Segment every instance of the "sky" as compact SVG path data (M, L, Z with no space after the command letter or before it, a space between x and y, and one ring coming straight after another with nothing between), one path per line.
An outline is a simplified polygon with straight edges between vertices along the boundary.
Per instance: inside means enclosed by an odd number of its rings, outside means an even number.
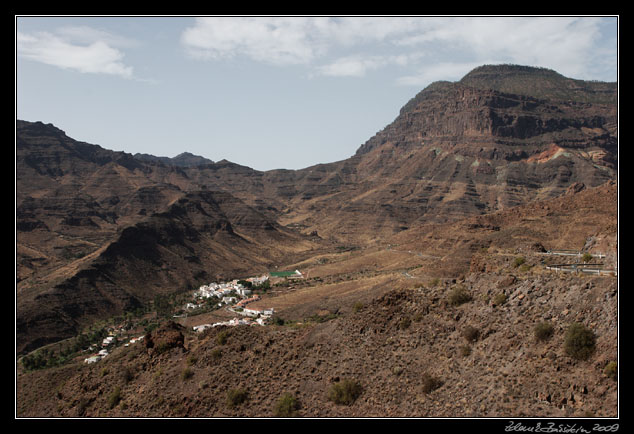
M224 159L259 170L298 169L345 159L397 117L401 107L429 84L439 80L458 81L475 67L485 64L515 64L550 68L569 78L615 82L618 78L618 16L605 16L125 16L26 16L15 16L15 110L17 119L50 123L66 132L69 137L111 150L171 157L186 151L216 161Z

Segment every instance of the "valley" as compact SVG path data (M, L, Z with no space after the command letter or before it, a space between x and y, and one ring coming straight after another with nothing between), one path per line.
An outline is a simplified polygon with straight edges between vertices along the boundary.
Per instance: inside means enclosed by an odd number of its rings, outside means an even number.
M296 417L615 417L618 412L618 381L613 370L618 360L618 150L616 84L575 81L545 69L502 65L478 67L458 82L437 82L422 90L403 107L397 117L345 160L294 170L257 171L225 160L216 162L185 153L174 159L115 152L75 140L49 123L16 121L16 415L22 417L279 417L279 399L292 397ZM579 323L592 332L584 356L570 350L568 336ZM105 357L86 363L109 333L120 341ZM333 388L356 384L355 398L346 404L332 398ZM200 298L200 293L233 281L234 289L221 297ZM602 274L560 272L583 264L601 264ZM266 275L268 284L248 292L245 279ZM554 256L546 252L569 249L588 256ZM301 276L284 276L286 270L301 272Z

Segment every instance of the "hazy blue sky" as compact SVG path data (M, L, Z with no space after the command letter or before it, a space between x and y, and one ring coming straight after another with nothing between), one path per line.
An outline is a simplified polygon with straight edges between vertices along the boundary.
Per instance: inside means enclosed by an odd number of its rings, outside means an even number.
M287 17L54 17L16 16L16 118L51 123L65 131L68 136L112 150L172 157L186 151L217 161L225 159L260 170L280 168L296 169L343 159L353 155L359 146L395 119L402 105L435 80L457 81L474 67L484 64L508 63L545 67L571 78L617 82L618 17L412 17L339 17L317 16Z

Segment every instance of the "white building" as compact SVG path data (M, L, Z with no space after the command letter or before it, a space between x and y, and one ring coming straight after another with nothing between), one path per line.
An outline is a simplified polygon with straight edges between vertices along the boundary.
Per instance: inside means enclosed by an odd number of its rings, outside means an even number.
M236 292L241 296L245 297L251 294L252 292L250 289L241 287L241 288L236 289Z
M263 311L263 315L270 316L272 316L274 313L274 308L265 308Z
M258 308L244 308L243 311L246 315L251 316L255 316L259 315L263 313L263 310Z
M211 324L202 324L204 325L194 326L193 329L194 331L201 332L209 328L213 327L213 325Z

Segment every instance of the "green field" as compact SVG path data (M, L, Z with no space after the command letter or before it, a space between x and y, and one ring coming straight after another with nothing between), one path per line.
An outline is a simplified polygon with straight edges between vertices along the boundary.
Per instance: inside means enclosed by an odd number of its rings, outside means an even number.
M296 272L294 271L283 271L279 272L270 272L270 275L273 277L288 277L296 275Z

